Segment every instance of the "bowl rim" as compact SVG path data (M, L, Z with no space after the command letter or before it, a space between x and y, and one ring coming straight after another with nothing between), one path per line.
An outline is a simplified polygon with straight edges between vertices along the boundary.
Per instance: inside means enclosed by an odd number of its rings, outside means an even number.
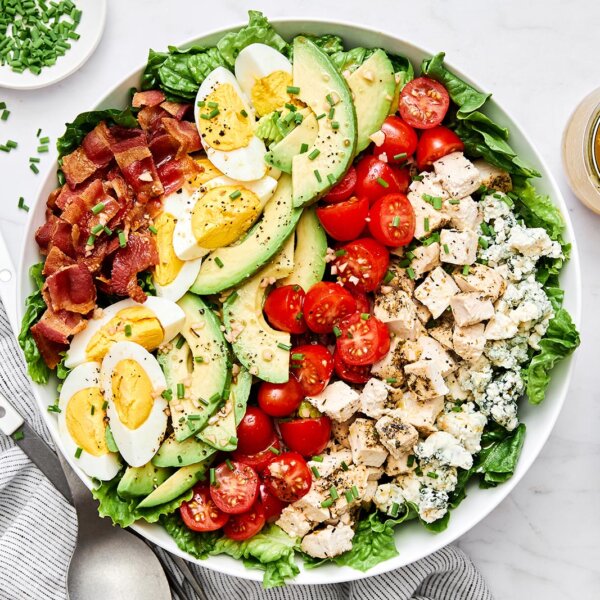
M487 517L512 491L532 466L551 434L564 404L573 373L576 358L572 354L564 361L566 369L558 391L544 430L537 446L521 454L517 470L511 479L494 489L495 493L484 508L479 510L475 518L468 518L465 523L450 525L445 532L431 536L422 551L413 553L407 560L402 553L375 566L365 573L348 567L324 567L306 572L299 563L301 571L297 577L289 581L287 585L343 583L378 575L410 564L427 556L453 542ZM551 191L553 203L561 210L568 239L572 246L570 260L567 267L573 274L577 286L569 291L569 311L576 326L580 329L582 306L582 280L578 244L565 200L552 172L520 123L505 109L492 99L491 103L503 112L510 122L512 133L516 130L530 149L541 169L542 177ZM170 536L166 542L164 536L157 533L158 529L168 536L161 525L136 522L131 527L138 533L162 548L196 564L214 571L248 580L262 581L262 571L247 569L240 560L220 556L199 560L180 550ZM418 54L432 56L436 53L425 47L416 45L384 29L363 26L349 21L311 18L284 17L268 19L276 29L279 25L297 26L297 35L310 32L311 27L331 26L333 33L338 28L351 29L360 36L378 33L393 39ZM19 254L17 277L17 306L19 322L22 318L24 301L32 286L27 275L30 264L25 264L27 250L31 243L39 202L45 203L43 192L55 178L57 163L54 161L35 193L36 203L28 216ZM33 384L35 399L56 445L88 488L92 488L92 481L78 467L72 457L65 454L56 426L43 401L41 391L45 386ZM227 26L215 28L192 37L176 46L184 48L211 37L228 33L246 25L246 21ZM107 98L125 85L128 80L141 76L145 62L121 78L89 110L102 107ZM485 89L446 59L445 64L461 78L478 89ZM326 576L318 576L324 571L328 571ZM398 531L395 539L398 545Z

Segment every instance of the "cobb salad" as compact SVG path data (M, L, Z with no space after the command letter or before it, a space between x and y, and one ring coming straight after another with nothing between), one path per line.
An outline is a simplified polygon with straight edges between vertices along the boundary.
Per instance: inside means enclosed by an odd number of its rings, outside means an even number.
M409 60L378 48L345 48L341 37L301 35L284 41L262 14L251 10L249 25L224 36L215 46L151 51L140 85L128 106L79 114L59 141L58 187L48 196L46 218L35 235L44 260L30 269L37 288L28 299L20 339L32 379L57 388L56 416L63 447L95 481L100 514L125 527L138 520L161 523L181 549L200 559L223 552L265 571L264 586L281 585L298 573L297 557L309 568L329 561L365 571L397 554L393 529L414 518L433 532L443 530L471 481L488 488L508 480L514 471L526 432L518 413L520 402L542 402L554 364L577 348L579 336L563 304L558 275L569 254L559 210L531 183L539 174L520 159L508 144L509 132L483 112L488 97L443 67L443 53L424 61L418 74Z

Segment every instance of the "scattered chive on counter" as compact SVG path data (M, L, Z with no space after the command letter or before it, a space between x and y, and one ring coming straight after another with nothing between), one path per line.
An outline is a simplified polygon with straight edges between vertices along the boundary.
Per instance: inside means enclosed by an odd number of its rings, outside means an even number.
M42 0L0 0L0 66L9 65L14 72L21 73L27 70L38 76L42 69L53 66L59 57L63 56L71 47L72 42L78 40L80 36L76 31L79 25L82 13L71 0L64 0L47 2Z

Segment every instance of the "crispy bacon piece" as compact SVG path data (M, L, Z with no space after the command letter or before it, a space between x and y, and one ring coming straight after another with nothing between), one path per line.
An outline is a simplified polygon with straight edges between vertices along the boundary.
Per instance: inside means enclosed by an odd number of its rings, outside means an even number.
M165 133L163 128L163 130L153 135L149 143L149 147L152 153L156 165L160 172L160 167L177 156L180 145L174 137L167 133Z
M48 253L44 265L42 273L46 278L62 268L67 266L74 265L75 261L56 246L53 246Z
M30 331L34 336L37 344L38 337L42 337L57 344L68 344L68 337L86 328L86 322L81 315L64 310L55 312L48 308L42 316L39 322L32 326Z
M74 259L76 254L72 241L72 228L70 224L52 214L48 214L46 222L36 231L35 238L40 248L42 254L47 254L54 245L67 255Z
M89 133L85 137L82 143L82 147L88 159L94 163L97 168L105 167L110 163L113 158L113 154L111 150L111 145L113 141L109 129L103 120Z
M161 128L161 122L162 118L169 117L169 113L159 106L154 106L152 107L146 107L140 110L137 116L138 121L142 129L147 132L151 133Z
M179 149L176 157L179 158L186 154L200 150L201 146L200 138L197 127L194 123L187 121L181 121L171 118L163 118L162 123L167 133L175 139L179 145Z
M168 195L182 188L186 181L193 179L196 174L200 173L200 167L193 159L186 155L179 159L174 159L167 162L160 166L158 170L160 178L164 188L164 194Z
M147 235L136 233L131 233L128 238L126 247L119 249L115 254L111 274L111 288L114 294L124 296L128 295L139 303L145 302L147 297L137 282L137 274L158 263L158 252L154 240Z
M96 291L91 273L85 263L66 266L52 274L47 278L42 292L47 305L55 312L64 310L85 315L95 308L96 302Z
M30 331L42 358L46 364L51 369L55 369L61 360L61 353L68 349L68 344L60 344L52 341L45 336L42 328L37 327L38 323L32 327Z
M68 185L73 188L82 183L96 172L97 166L87 156L83 148L79 146L75 151L63 157L62 164L62 169Z
M166 101L159 104L163 109L178 120L182 120L186 115L191 108L193 104L185 103L186 104Z
M134 108L145 107L153 107L158 105L165 101L165 96L163 92L159 90L146 90L148 91L136 92L132 99L132 105Z

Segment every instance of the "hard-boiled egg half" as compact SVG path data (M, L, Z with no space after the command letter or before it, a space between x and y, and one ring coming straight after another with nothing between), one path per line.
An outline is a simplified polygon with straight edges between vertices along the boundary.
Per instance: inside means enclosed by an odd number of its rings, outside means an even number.
M141 346L132 342L123 341L113 344L103 360L100 375L100 382L104 396L108 403L107 410L111 431L116 444L124 460L131 466L138 467L147 463L157 451L163 439L167 425L167 402L161 395L167 386L165 377L156 358Z
M89 320L85 329L74 336L71 342L65 362L66 368L72 368L87 361L101 361L115 342L124 341L136 342L150 351L171 340L179 333L185 321L184 311L170 299L150 296L143 305L129 299L118 302L98 312L97 316Z
M218 67L205 78L198 91L195 104L195 120L200 134L202 146L211 162L227 176L240 181L249 181L259 179L265 175L266 171L264 156L266 149L262 140L255 136L256 123L254 110L246 98L238 82L233 74L223 67Z
M175 226L173 241L174 252L180 260L190 260L204 256L214 249L230 245L237 240L249 229L259 216L267 202L273 195L277 186L277 180L267 175L259 180L240 182L223 176L212 179L202 186L191 198L185 211L179 217Z
M241 51L236 59L234 69L236 78L242 90L250 100L258 116L266 115L292 101L292 98L288 92L288 87L292 86L292 66L289 60L282 54L268 45L255 43L248 46Z
M73 369L63 383L59 399L58 429L66 454L77 459L77 463L88 476L103 480L110 480L117 474L121 466L118 454L109 451L106 439L106 415L105 400L100 385L100 364L96 362L86 362Z

